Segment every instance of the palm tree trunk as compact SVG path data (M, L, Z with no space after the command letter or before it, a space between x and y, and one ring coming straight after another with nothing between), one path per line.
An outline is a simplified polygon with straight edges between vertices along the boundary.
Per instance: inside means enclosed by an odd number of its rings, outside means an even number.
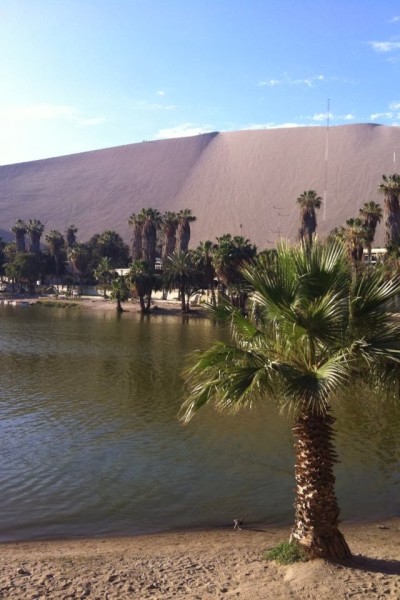
M385 223L386 227L386 245L389 246L398 244L400 240L400 206L399 199L396 194L390 193L387 197L385 203L386 215L386 219Z
M329 414L314 414L305 412L301 414L296 420L293 431L296 440L295 445L296 458L295 471L296 486L295 513L295 523L291 538L298 542L310 558L322 558L330 560L342 560L351 557L351 552L342 534L338 528L339 509L334 489L335 481L333 467L337 460L337 456L332 442L334 418Z
M188 307L186 303L186 288L185 281L183 280L180 285L179 292L180 290L181 309L182 313L184 313L188 312Z

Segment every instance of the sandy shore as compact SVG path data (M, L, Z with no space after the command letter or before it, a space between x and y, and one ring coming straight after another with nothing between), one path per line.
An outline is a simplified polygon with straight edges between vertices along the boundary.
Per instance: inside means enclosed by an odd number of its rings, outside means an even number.
M0 598L25 599L76 599L80 598L101 599L184 599L193 600L235 598L243 600L346 599L400 599L400 518L371 524L344 524L342 528L355 556L345 564L330 564L321 560L284 567L263 560L265 550L288 538L289 530L266 527L244 529L243 531L219 530L192 532L181 532L126 538L92 539L0 544Z
M77 308L94 311L99 311L116 312L116 302L99 296L70 297L36 296L10 295L0 298L3 303L13 305L32 305L38 303L45 305L47 304L52 306L56 304L61 308L65 307L68 310ZM170 298L167 300L161 300L160 295L153 298L150 314L155 315L178 315L182 316L180 301ZM140 307L138 299L122 303L123 311L129 313L140 313ZM205 317L205 311L202 306L193 303L189 314L183 316L198 317Z

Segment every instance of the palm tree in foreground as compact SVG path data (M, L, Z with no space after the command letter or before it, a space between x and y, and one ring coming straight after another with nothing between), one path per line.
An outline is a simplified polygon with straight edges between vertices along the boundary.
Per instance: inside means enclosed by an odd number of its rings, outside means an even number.
M352 274L344 245L340 241L329 244L291 248L286 243L278 246L273 268L267 269L259 263L245 268L242 273L254 290L251 309L247 318L229 302L213 312L231 327L232 343L217 342L209 349L199 353L185 373L188 395L182 406L182 420L188 422L198 409L211 401L220 411L235 412L243 408L252 408L257 402L272 400L292 414L295 443L295 521L291 536L292 542L299 545L309 558L321 557L326 559L341 560L351 556L350 550L338 527L340 512L335 494L335 478L333 469L337 459L333 441L335 420L330 409L350 384L377 390L382 394L395 382L400 370L400 323L391 319L385 308L385 303L400 291L399 278L388 280L380 268Z

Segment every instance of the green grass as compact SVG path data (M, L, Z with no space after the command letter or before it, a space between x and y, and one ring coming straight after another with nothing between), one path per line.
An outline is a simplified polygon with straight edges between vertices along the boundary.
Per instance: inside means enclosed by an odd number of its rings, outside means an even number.
M307 558L305 553L298 544L291 542L284 542L271 549L266 551L264 556L266 560L270 561L274 561L280 564L284 565L288 565L297 562L306 562Z

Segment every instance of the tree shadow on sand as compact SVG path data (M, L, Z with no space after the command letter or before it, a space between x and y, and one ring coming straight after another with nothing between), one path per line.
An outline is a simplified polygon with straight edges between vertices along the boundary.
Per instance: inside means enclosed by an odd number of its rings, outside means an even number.
M390 575L400 575L400 561L392 559L381 559L373 558L363 555L355 555L352 559L340 564L353 569L357 569L362 571L378 573Z

